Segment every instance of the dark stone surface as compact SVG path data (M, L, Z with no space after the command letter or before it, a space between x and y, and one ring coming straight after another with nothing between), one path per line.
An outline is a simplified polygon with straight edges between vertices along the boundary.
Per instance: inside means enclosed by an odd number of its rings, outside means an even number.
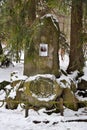
M81 80L78 84L78 90L87 90L87 81L83 79L81 79Z
M0 83L0 91L1 89L5 90L5 87L11 83L8 81L3 81L1 82Z

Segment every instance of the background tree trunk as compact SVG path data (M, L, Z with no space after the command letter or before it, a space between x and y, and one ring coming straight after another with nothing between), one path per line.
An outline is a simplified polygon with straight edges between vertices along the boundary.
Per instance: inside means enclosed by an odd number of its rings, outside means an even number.
M3 53L2 45L1 44L1 39L0 42L0 55L4 54Z
M69 66L67 70L68 72L77 70L81 71L84 65L84 59L83 50L82 48L83 44L82 44L83 42L81 38L82 38L82 17L83 13L82 4L82 0L79 0L75 1L77 0L72 0L72 4L71 17L71 29L70 44L70 61Z
M28 15L29 25L31 26L33 22L36 18L36 4L35 0L29 0L28 3Z
M28 0L27 4L28 8L28 22L29 28L31 26L36 18L36 4L35 0ZM24 73L26 76L28 72L27 71L27 65L26 61L29 60L27 53L27 49L25 48L28 48L30 43L29 42L29 38L25 46L24 59Z

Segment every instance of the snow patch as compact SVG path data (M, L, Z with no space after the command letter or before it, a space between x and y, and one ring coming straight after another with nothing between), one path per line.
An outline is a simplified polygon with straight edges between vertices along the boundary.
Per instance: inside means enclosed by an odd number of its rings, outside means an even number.
M37 95L33 94L31 95L36 98L40 101L46 101L47 102L54 99L56 95L52 95L46 98L41 98L40 96L40 99Z

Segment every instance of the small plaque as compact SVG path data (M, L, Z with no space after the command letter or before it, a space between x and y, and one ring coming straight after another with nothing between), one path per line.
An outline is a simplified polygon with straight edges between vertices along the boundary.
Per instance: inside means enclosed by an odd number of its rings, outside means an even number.
M41 42L39 49L39 56L44 56L42 57L47 56L48 56L48 44L42 43Z

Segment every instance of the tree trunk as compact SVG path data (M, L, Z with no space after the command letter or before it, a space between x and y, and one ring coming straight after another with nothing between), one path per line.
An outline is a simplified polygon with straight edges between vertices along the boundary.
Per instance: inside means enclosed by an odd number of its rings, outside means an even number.
M36 5L35 0L29 0L28 7L28 15L29 25L31 26L33 22L36 18Z
M27 7L28 5L28 22L29 28L31 26L36 18L36 5L35 0L28 0ZM26 42L25 48L24 57L24 74L27 75L27 62L26 64L27 59L29 59L27 55L27 51L26 51L29 46L29 40L27 44Z
M1 40L0 43L0 55L4 54L3 53L2 45L1 44Z
M19 51L19 43L17 38L16 49L16 63L20 62Z
M72 0L72 4L71 17L71 29L70 44L70 61L69 66L67 70L69 72L77 70L81 71L84 65L84 58L82 46L83 46L82 42L83 42L81 38L82 38L82 17L83 13L82 4L82 0L79 0L75 1L77 0Z

